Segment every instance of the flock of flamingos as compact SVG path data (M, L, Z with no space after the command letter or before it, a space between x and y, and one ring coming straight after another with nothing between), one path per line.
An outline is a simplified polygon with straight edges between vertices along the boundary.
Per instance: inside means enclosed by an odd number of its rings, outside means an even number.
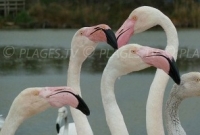
M85 60L95 49L99 42L106 42L116 50L108 61L102 75L101 84L101 93L103 105L105 111L106 121L112 135L129 135L121 112L115 97L114 88L115 80L119 77L134 71L138 71L153 66L158 68L150 88L146 108L146 119L147 135L165 135L164 130L162 114L163 96L169 77L173 79L175 83L172 88L171 92L166 105L165 114L167 130L169 135L186 135L179 119L178 108L182 100L188 97L200 96L200 72L192 72L184 74L180 77L178 69L175 62L177 55L179 42L177 32L175 27L169 18L160 11L152 7L142 6L132 11L129 16L115 34L113 32L108 25L102 24L90 27L85 27L78 30L73 37L71 44L71 51L68 72L67 86L49 87L40 87L28 88L24 90L17 96L13 102L6 118L0 121L0 135L13 135L22 122L28 118L45 110L50 107L55 107L60 108L58 111L58 117L56 121L56 128L59 135L93 135L93 132L86 116L90 114L89 109L83 99L78 95L81 95L80 82L80 74L82 64ZM127 44L132 35L142 32L156 25L160 25L165 31L167 38L167 45L165 50L162 50L136 44ZM68 112L65 106L69 104L74 123L68 123L67 118L67 114ZM84 53L86 48L93 48L88 51L87 49L87 54ZM60 126L63 119L64 121L64 126ZM1 115L0 114L0 119L3 119Z

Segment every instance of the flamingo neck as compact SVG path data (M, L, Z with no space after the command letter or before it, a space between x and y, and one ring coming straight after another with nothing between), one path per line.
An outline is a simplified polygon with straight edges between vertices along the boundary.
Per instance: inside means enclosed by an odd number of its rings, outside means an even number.
M167 43L166 50L173 56L175 60L177 59L177 55L178 49L179 44L177 31L171 20L166 16L162 16L162 18L160 20L159 24L164 30L166 34L167 39Z
M82 95L81 94L80 83L80 76L81 68L82 64L85 59L81 59L80 57L74 57L72 53L71 54L69 63L67 81L67 86L72 87L72 88L77 90L78 94ZM78 135L93 135L93 132L91 128L87 118L83 113L78 110L74 109L75 108L70 107L71 113L76 126L77 132Z
M175 93L172 92L170 95L170 97L167 101L165 113L166 113L166 123L168 134L169 135L186 135L186 133L181 125L181 123L179 119L178 111L180 103L182 102L182 98L178 97Z
M24 116L17 115L17 112L12 112L14 111L10 110L8 116L6 118L0 133L0 135L14 135L16 131L21 124L26 118L22 117Z
M146 114L147 134L150 135L154 135L158 134L160 135L164 135L163 119L162 114L162 107L164 94L165 90L169 77L165 72L157 68L157 71L153 80L152 84L151 84L149 93L147 101L146 110ZM178 49L178 38L176 29L171 21L168 17L164 16L160 21L159 23L166 33L167 39L167 44L166 49L174 58L176 61Z
M62 133L68 134L69 130L69 124L67 120L67 118L65 118L64 121L64 132Z
M81 96L80 83L80 74L82 63L78 62L77 62L75 58L70 58L68 70L67 81L67 86L71 87L75 89L76 89L76 90Z
M114 69L108 70L110 69L106 67L104 70L102 77L101 84L101 93L102 97L103 105L105 111L106 119L108 125L111 133L113 135L127 135L129 134L124 121L123 116L120 110L115 97L114 90L114 86L115 80L118 78L117 73L119 72L115 72L115 70Z

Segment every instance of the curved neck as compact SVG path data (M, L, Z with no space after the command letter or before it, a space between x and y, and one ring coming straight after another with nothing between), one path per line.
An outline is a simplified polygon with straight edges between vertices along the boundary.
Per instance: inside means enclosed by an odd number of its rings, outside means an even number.
M181 103L182 99L177 96L176 95L175 93L171 93L170 96L170 97L167 101L165 113L166 113L166 123L168 134L169 135L186 135L186 134L182 126L181 125L181 121L180 123L178 111L180 103Z
M17 115L17 112L13 112L11 107L11 111L10 109L8 116L6 118L2 128L0 132L0 135L14 135L16 131L21 124L25 119L24 117Z
M80 82L80 73L82 64L85 59L84 60L76 59L79 57L75 57L73 53L71 53L70 58L68 71L67 82L67 86L72 87L74 89L81 95ZM83 113L78 110L74 109L75 108L70 107L71 113L76 126L77 132L78 135L93 135L93 133L87 118Z
M101 81L101 92L103 104L104 109L106 117L106 120L109 127L110 131L112 135L127 135L129 134L124 121L123 116L120 110L115 97L114 90L114 86L115 80L116 80L118 76L115 75L116 72L112 70L108 70L107 66L104 70Z
M169 77L165 72L159 69L158 69L156 73L153 81L151 85L147 101L146 110L146 117L147 131L148 135L154 135L158 134L160 135L164 135L163 119L162 114L162 107L164 94L165 90ZM159 23L166 33L167 37L167 44L166 49L174 58L176 61L178 49L178 38L176 29L171 21L168 17L164 16L165 17L161 18Z
M179 43L177 31L171 20L166 16L162 16L162 17L159 21L159 25L163 28L166 34L167 40L167 44L166 49L174 58L176 61L177 57Z

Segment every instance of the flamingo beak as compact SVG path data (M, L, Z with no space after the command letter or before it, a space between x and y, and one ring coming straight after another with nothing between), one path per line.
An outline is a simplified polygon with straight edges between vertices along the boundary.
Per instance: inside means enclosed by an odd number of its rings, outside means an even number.
M176 63L173 57L171 58L167 57L163 55L156 55L152 56L146 56L150 58L151 57L158 57L154 60L158 60L158 62L159 62L159 60L164 62L157 63L157 62L154 62L149 65L151 65L155 67L159 68L163 70L173 79L175 83L179 85L181 80L180 77L179 71L176 65Z
M113 47L113 48L117 50L118 48L117 40L115 35L113 31L110 29L102 29L102 30L105 34L107 39L107 43Z
M179 85L181 81L179 71L176 65L176 63L173 57L172 59L166 58L168 61L170 65L170 69L168 73L169 76L173 79L175 83Z
M180 77L179 71L176 65L174 58L170 54L163 50L159 49L152 48L148 47L142 47L138 49L136 53L141 57L143 61L150 65L163 70L165 72L173 79L175 83L179 85L181 80Z
M41 91L40 94L42 97L46 98L51 106L60 108L66 105L70 105L70 106L79 110L86 115L90 115L90 111L88 107L82 98L78 95L73 92L73 89L69 88L71 87L67 87L63 86L65 87L45 87L45 90Z
M134 33L134 29L135 21L132 19L127 19L123 24L117 31L115 35L116 35L117 39L118 47L119 48L127 44L129 41L131 37Z
M75 108L81 111L83 113L88 116L90 115L90 111L88 107L84 101L79 95L75 95L79 102L78 106Z
M56 130L59 135L60 130L60 126L57 122L56 125Z

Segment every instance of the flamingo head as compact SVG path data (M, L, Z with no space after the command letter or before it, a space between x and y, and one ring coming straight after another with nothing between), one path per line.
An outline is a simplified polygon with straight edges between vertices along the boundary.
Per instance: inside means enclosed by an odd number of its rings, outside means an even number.
M171 95L173 96L180 97L178 98L182 99L190 97L195 97L200 96L200 72L192 72L184 74L181 77L181 81L180 85L176 85L172 86L176 88L172 89Z
M46 87L41 91L40 92L40 96L41 96L46 99L51 106L56 107L62 107L66 105L68 105L79 110L85 114L85 115L89 115L90 113L89 109L86 104L81 97L77 94L76 94L75 90L74 90L70 87L60 86L62 87Z
M116 35L118 44L118 48L128 43L131 37L134 33L139 33L144 31L160 23L160 21L158 20L162 19L161 17L165 16L164 14L157 9L152 7L144 6L137 8L131 12L131 13L127 19L123 24L117 31L115 35Z
M53 107L60 107L65 105L69 105L82 111L84 114L89 115L90 112L87 106L83 100L76 94L75 95L75 91L68 87L36 87L34 88L28 88L22 91L15 99L11 107L10 112L11 114L16 116L16 114L21 116L25 119L41 112L52 106Z
M94 51L97 45L97 43L102 42L106 42L110 45L115 49L117 49L117 40L114 33L113 32L109 26L104 24L99 24L101 25L98 25L90 27L84 27L78 30L75 34L72 40L71 47L73 55L73 56L77 56L78 54L78 57L83 59L84 60Z
M171 76L174 81L178 84L180 84L180 77L179 72L174 61L172 56L165 51L158 49L148 47L139 45L137 44L129 44L127 45L122 47L115 52L113 56L112 55L107 65L109 66L112 62L112 66L116 67L114 68L116 69L112 71L118 73L118 76L124 75L134 71L138 71L146 68L152 66L162 69L165 72L170 76Z
M61 126L62 120L64 120L66 124L67 122L67 116L68 112L66 107L62 107L58 109L58 116L56 122L56 129L58 134L60 131L60 124Z
M117 49L117 41L115 35L109 26L104 24L101 24L99 25L87 28L83 33L84 36L88 37L91 41L98 42L106 42L110 45L115 49Z

